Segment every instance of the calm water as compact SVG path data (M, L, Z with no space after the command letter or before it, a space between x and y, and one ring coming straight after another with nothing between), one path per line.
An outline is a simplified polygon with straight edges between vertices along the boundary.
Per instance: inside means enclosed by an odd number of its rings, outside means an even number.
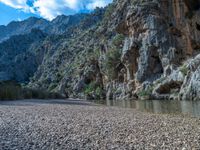
M155 113L170 114L186 114L190 115L194 117L199 117L200 119L200 101L174 101L150 100L143 101L127 100L102 100L100 101L93 101L96 103L105 105L110 106L116 106L128 108L132 108L136 109L140 111L147 112Z

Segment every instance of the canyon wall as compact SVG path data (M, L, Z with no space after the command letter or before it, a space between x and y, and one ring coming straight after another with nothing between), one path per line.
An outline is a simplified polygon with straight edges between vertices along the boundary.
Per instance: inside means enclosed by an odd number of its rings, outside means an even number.
M200 69L199 65L200 59L200 0L145 0L141 1L135 0L114 0L113 3L104 9L97 8L93 13L80 17L76 16L77 20L73 22L73 25L67 28L63 28L59 34L51 33L37 45L37 49L44 52L37 69L28 82L28 87L46 89L60 93L68 97L94 99L173 99L200 100ZM62 27L62 17L55 20L51 25L55 28L55 32ZM71 24L67 18L67 24ZM48 33L47 29L42 31ZM66 24L66 18L63 22ZM57 24L59 20L59 29Z
M112 98L116 99L129 98L154 99L199 99L198 91L199 87L198 76L198 63L196 63L192 70L191 63L192 59L199 61L197 56L199 54L200 46L200 32L199 28L200 22L200 1L175 0L161 1L151 1L149 0L140 2L136 1L127 1L122 2L118 1L116 7L116 11L113 15L117 18L122 18L116 27L117 32L124 35L125 39L122 52L121 61L123 67L118 71L123 78L123 82L117 79L106 84L107 98Z

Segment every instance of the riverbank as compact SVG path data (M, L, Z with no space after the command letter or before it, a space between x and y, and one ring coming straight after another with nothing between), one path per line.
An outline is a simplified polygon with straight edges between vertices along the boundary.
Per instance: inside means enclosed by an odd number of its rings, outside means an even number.
M126 108L108 107L94 104L86 101L66 100L24 100L26 101L0 102L0 149L170 149L174 148L183 149L199 149L200 145L200 120L196 118L191 118L186 116L174 115L163 115L147 113L143 113L133 109Z

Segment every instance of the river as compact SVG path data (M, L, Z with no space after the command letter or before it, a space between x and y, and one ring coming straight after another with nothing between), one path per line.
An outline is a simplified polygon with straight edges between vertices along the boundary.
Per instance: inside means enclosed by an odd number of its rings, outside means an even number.
M96 100L92 102L109 106L116 106L126 108L131 108L136 109L143 112L147 112L161 114L179 114L190 115L193 117L199 117L200 119L200 101L181 101L163 100L137 100L139 101L133 100Z

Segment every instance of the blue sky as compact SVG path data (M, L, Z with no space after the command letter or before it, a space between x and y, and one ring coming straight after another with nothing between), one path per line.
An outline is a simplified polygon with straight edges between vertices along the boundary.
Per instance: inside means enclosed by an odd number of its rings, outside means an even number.
M14 20L17 21L23 20L31 16L41 17L50 20L54 19L57 16L63 14L68 15L77 13L82 12L88 12L93 10L94 8L99 7L104 7L109 4L113 0L0 0L0 25L5 25Z

